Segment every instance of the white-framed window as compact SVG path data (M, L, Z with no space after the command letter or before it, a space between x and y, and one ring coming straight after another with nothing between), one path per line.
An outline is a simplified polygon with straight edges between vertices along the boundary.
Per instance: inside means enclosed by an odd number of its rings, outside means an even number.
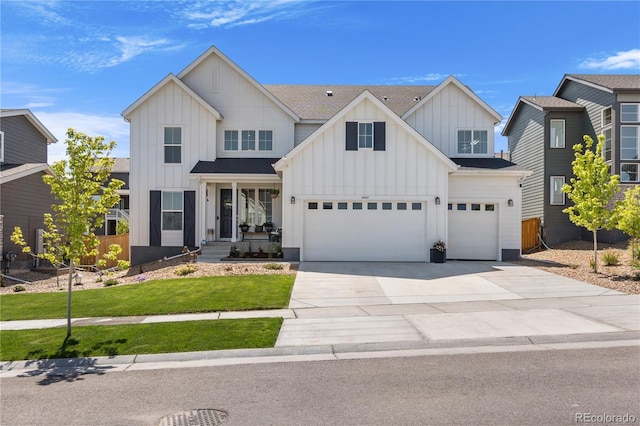
M620 178L621 182L639 182L639 175L638 170L640 165L638 164L621 163L621 171Z
M550 148L565 148L565 120L553 119L550 122Z
M620 158L623 160L637 160L640 148L640 126L621 126L620 129Z
M182 129L181 127L164 127L164 164L180 164L181 162Z
M243 188L240 192L239 215L240 223L244 222L250 225L262 225L266 222L273 222L273 203L270 189L262 188ZM317 203L308 203L309 209L317 209Z
M358 149L373 149L373 127L374 127L372 122L358 122Z
M604 142L603 155L605 159L605 161L610 162L612 159L612 150L611 139L612 131L610 127L609 129L607 129L603 130Z
M620 109L621 113L620 117L620 121L623 123L633 122L631 123L640 122L640 104L621 104Z
M183 193L178 191L173 192L171 191L162 192L162 231L181 231L183 228Z
M4 132L2 131L0 131L0 162L4 162Z
M550 205L565 205L565 193L561 190L565 182L565 176L550 176Z
M487 154L488 150L488 130L458 130L457 139L457 150L458 154Z
M273 131L269 130L260 130L258 133L258 151L273 151Z
M611 107L607 107L602 110L601 119L601 126L604 127L612 125L612 109Z
M242 150L245 151L255 151L256 137L256 131L254 130L244 130L241 132L242 138Z
M224 150L229 151L237 151L239 146L238 141L239 141L238 136L238 130L224 130Z

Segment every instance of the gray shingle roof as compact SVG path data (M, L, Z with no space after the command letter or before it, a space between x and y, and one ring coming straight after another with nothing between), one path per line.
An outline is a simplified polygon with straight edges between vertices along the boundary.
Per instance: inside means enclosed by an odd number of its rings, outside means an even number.
M526 100L526 101L538 106L544 110L584 110L584 106L558 97L550 96L522 96L522 99Z
M213 161L199 161L190 172L197 174L265 174L273 175L277 173L272 166L280 158L219 158Z
M393 112L400 116L410 109L421 99L428 95L437 86L402 86L380 85L369 86L365 85L267 85L263 86L297 114L301 119L314 120L328 120L364 91L367 90L388 106ZM332 92L332 96L327 95L328 90Z
M567 77L588 82L614 90L640 90L640 74L568 74Z

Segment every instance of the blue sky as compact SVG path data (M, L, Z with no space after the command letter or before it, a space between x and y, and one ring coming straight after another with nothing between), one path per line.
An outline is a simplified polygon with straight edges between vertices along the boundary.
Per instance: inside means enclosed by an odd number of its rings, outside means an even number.
M64 134L68 126L92 135L101 135L119 142L115 156L128 156L129 138L128 125L119 114L165 76L182 70L213 44L262 84L437 84L453 73L505 118L496 131L496 150L506 149L506 140L498 134L520 95L551 95L565 73L640 73L640 1L537 2L329 1L266 0L262 1L1 1L0 102L1 108L29 108L60 141L50 148L50 163L64 157Z

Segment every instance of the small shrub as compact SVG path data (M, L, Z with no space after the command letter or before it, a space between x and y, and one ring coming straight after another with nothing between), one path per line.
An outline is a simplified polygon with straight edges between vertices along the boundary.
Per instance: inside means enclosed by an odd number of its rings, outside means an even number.
M107 287L114 286L118 284L119 283L117 279L111 278L109 279L108 279L104 282L104 286Z
M274 263L268 263L264 265L264 268L268 270L280 270L284 269L284 266L282 264Z
M22 285L15 285L13 289L14 292L21 292L26 291L26 288Z
M103 280L102 277L98 277L95 281L96 283L100 283L104 281Z
M136 279L136 282L142 282L147 280L147 279L146 275L140 274L142 275L137 275L135 279Z
M617 253L611 250L607 250L603 252L602 258L605 266L615 266L619 265L619 257Z
M590 258L589 263L591 270L595 272L595 263L593 259L591 259Z
M640 242L634 242L636 243L632 245L632 250L631 248L633 260L634 259L640 259Z
M175 269L174 272L176 275L181 276L187 275L197 271L198 267L192 264L186 264L181 266L180 266Z

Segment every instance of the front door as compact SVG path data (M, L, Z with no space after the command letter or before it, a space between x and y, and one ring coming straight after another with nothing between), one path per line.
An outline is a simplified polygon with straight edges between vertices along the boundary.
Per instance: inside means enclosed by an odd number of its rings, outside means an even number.
M220 192L220 238L232 238L232 189L221 189Z

